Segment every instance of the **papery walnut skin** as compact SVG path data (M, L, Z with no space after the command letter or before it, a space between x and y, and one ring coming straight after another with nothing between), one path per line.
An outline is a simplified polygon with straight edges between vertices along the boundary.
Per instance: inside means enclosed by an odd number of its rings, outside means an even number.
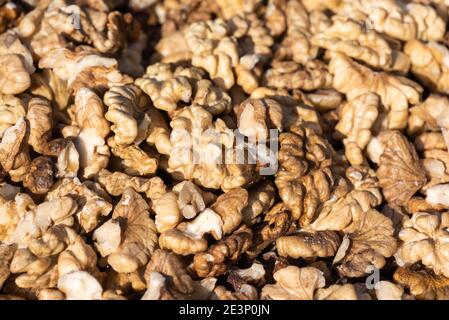
M426 183L426 179L424 171L418 161L418 157L414 148L401 133L395 131L390 138L383 153L380 157L379 167L377 173L379 180L379 184L387 201L391 203L395 203L403 206L413 195L417 191Z
M216 244L212 246L205 252L196 254L194 257L193 267L198 276L203 277L216 276L225 273L228 268L228 263L235 263L246 250L251 246L252 242L253 232L247 226L242 226L231 234Z

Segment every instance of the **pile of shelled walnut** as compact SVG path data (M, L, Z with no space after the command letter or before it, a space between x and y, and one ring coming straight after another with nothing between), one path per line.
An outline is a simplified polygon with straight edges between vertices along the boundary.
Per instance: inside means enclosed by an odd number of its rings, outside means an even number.
M449 299L449 30L449 0L39 0L0 1L0 299ZM272 174L261 174L264 163L229 161L195 162L180 155L186 140L195 141L201 157L238 148L234 131L246 138L263 142L273 131L277 133L277 170Z

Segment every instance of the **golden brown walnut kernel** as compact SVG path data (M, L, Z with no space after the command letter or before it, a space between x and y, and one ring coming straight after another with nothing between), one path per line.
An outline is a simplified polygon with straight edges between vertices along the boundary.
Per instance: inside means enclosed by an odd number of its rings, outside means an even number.
M114 145L129 145L133 143L137 145L146 140L151 146L155 146L158 152L164 154L168 154L171 147L169 139L169 130L162 115L155 109L148 105L149 101L142 93L140 89L133 85L126 85L128 86L115 87L107 92L104 97L105 104L109 107L105 115L106 119L112 122L111 130L116 134L113 139ZM118 154L123 153L118 150Z
M248 193L245 189L241 188L235 188L237 189L232 189L221 195L217 199L211 206L210 209L219 214L223 222L223 234L225 235L229 234L235 230L241 223L243 219L242 212L243 208L247 205L248 201Z
M214 293L218 300L258 300L259 296L257 290L254 286L247 284L242 284L234 291L228 290L223 286L218 286L214 289Z
M406 266L420 261L426 266L433 269L436 275L449 276L447 241L449 237L447 230L449 223L449 213L433 214L423 212L419 212L412 215L411 220L405 221L399 236L403 243L398 249L395 255L397 263L401 266Z
M82 228L87 232L94 230L98 224L101 216L107 216L111 211L113 207L106 192L102 190L98 184L88 180L81 183L78 178L66 178L59 180L47 194L46 199L49 200L53 200L65 196L69 196L77 202L79 208L76 213L78 221Z
M266 180L259 183L252 188L248 192L248 203L242 210L242 214L243 222L249 226L250 226L256 223L259 216L265 214L271 207L274 203L276 194L276 190L273 183L270 181Z
M185 37L181 31L176 31L165 37L162 37L156 45L155 48L156 53L155 54L156 57L161 59L161 63L175 63L191 59L192 53L189 48L186 41Z
M280 146L279 155L278 155L280 167L276 175L275 183L278 189L281 198L291 211L294 219L300 219L301 224L306 225L313 220L320 204L328 200L331 196L334 186L334 179L335 179L331 165L334 151L329 143L310 128L299 126L295 128L296 133L281 133L279 137Z
M183 75L184 68L180 67L173 71L170 65L162 63L157 63L147 67L144 77L136 79L136 85L140 87L143 91L149 95L155 107L165 111L172 111L176 109L178 102L188 103L192 96L192 86L187 75Z
M425 151L424 152L424 159L422 159L422 165L424 169L429 180L425 187L426 188L432 187L432 186L449 182L449 155L446 149L444 142L444 149L437 149L437 148Z
M402 300L402 298L404 290L402 287L395 284L391 282L383 280L378 282L377 281L377 285L375 289L377 300Z
M312 105L322 112L325 111L336 109L341 105L343 101L343 97L340 93L333 89L320 89L313 92L307 93L306 92L306 96L311 105Z
M251 246L253 234L252 229L244 225L231 234L209 248L206 252L198 253L194 256L193 267L198 276L203 277L208 277L220 275L226 272L229 268L228 264L231 263L235 264L243 253Z
M156 227L153 220L149 216L149 207L145 200L136 192L132 188L128 187L123 192L121 200L115 208L111 219L102 226L95 230L94 234L94 238L99 249L103 256L107 256L108 262L115 271L128 273L135 271L140 267L146 265L151 254L155 249L157 242L157 236Z
M110 154L109 148L106 144L105 138L110 133L109 124L105 118L105 112L103 104L100 98L90 88L82 88L75 94L75 103L72 109L68 109L71 111L72 125L64 128L62 133L67 137L74 137L74 143L79 155L79 164L83 177L88 178L96 175L99 171L107 166L109 160Z
M133 85L127 85L129 86L115 87L111 88L104 96L104 103L109 107L105 115L105 119L113 123L111 130L115 133L114 142L119 145L128 145L135 142L139 143L146 138L146 136L150 122L149 116L144 112L145 100L138 88Z
M192 52L192 65L205 69L209 74L211 79L218 85L224 89L230 89L235 83L235 77L233 69L239 62L238 46L235 38L229 37L229 31L225 22L219 18L215 20L201 21L190 24L184 31L185 38L188 46Z
M319 60L310 60L302 66L292 61L274 61L272 64L272 69L269 69L265 72L264 77L265 84L276 88L293 89L299 89L309 91L319 89L330 88L332 85L332 76L324 63Z
M266 285L262 288L261 299L280 300L313 300L315 291L317 289L325 286L325 280L322 272L315 268L309 267L300 268L295 266L289 266L274 273L274 279L277 284L270 284Z
M26 113L26 106L24 102L20 99L12 95L0 95L0 139L3 135L5 130L12 126L16 124L21 117L25 117Z
M441 40L444 34L445 25L444 21L433 7L429 5L413 2L403 5L395 1L378 1L374 2L367 0L359 0L353 1L349 0L345 0L338 6L333 6L332 10L344 15L348 15L364 22L368 21L367 25L378 32L400 40L405 41L417 38L427 41L435 40L436 41Z
M31 84L31 80L30 75L26 68L25 62L21 56L17 54L5 54L0 56L0 62L2 67L0 69L0 94L17 94L22 92L29 88Z
M364 24L358 21L338 16L334 20L332 26L313 36L311 40L313 45L324 48L331 51L343 53L350 57L364 62L376 68L389 69L393 62L393 51L388 43L381 35L374 31L364 28Z
M446 143L445 142L445 138L441 132L435 132L429 131L431 132L425 132L421 134L420 134L415 138L414 143L415 147L418 152L427 151L437 150L442 151L447 149Z
M98 182L104 187L107 192L113 196L117 196L122 195L127 187L132 187L136 192L143 193L150 199L153 200L159 199L166 191L166 187L163 181L160 177L153 177L148 179L139 177L133 177L121 172L111 172L103 168L99 173L98 178Z
M49 27L63 33L66 38L91 44L102 53L114 53L124 45L126 31L124 32L125 26L125 22L121 13L117 11L109 12L105 12L94 10L86 10L76 5L62 6L56 10L50 10L44 17L44 22L48 23ZM76 23L70 23L75 13L78 19Z
M373 136L368 144L366 148L366 153L368 158L374 163L378 164L380 160L380 157L383 153L390 138L395 132L394 130L381 130L379 134L377 136Z
M53 125L52 113L52 109L49 101L45 99L35 97L31 99L28 103L28 108L26 117L29 123L30 131L28 139L28 143L33 149L35 151L41 154L48 154L47 148L48 149L47 145L51 136L51 132Z
M152 254L151 259L147 265L145 271L145 277L147 281L150 277L151 272L158 272L169 278L168 281L172 283L179 292L186 294L192 293L194 289L194 284L192 279L188 273L184 264L180 256L176 255L175 253L159 249Z
M65 48L59 48L50 51L43 56L39 61L39 68L44 69L52 69L59 78L66 81L70 90L77 92L80 88L85 87L94 88L102 92L114 86L127 84L132 82L131 77L121 74L118 70L116 59L100 56L95 50L91 49L83 51L71 51Z
M197 214L205 209L207 205L208 205L216 199L216 197L212 192L205 191L200 188L195 184L190 181L184 181L175 185L172 190L178 195L177 203L182 214L186 219L190 219L194 218Z
M56 75L53 71L49 69L45 69L40 72L33 74L31 78L32 82L29 92L34 95L40 97L45 98L50 101L57 111L58 110L64 109L67 107L69 98L70 98L70 93L68 92L67 83L58 77Z
M396 250L396 241L393 235L394 230L392 221L373 208L380 204L382 199L374 172L366 168L355 169L349 168L346 174L355 189L340 198L328 201L324 205L315 221L305 230L320 231L328 230L341 231L346 234L334 258L333 264L340 264L337 268L340 274L349 277L358 277L368 273L370 264L382 269L385 264L385 258L392 256Z
M208 248L208 243L206 239L204 239L204 235L210 233L217 240L221 239L223 234L222 233L223 223L221 217L211 209L207 208L192 220L187 222L182 222L175 228L162 233L159 238L159 245L161 249L167 249L181 255L189 255L204 251Z
M260 19L256 14L250 13L240 14L233 17L228 21L229 26L233 35L237 39L240 57L239 62L235 69L237 84L241 86L244 91L249 94L258 88L261 76L263 72L263 66L272 55L271 48L274 41L265 25L265 21Z
M449 88L447 84L449 73L449 69L446 62L449 55L449 50L443 45L433 41L426 44L419 41L419 40L414 39L409 41L404 48L404 52L410 57L411 65L411 70L424 84L433 89L443 93L449 93Z
M168 163L168 171L175 180L192 180L203 187L217 189L221 187L224 191L243 186L255 179L255 165L235 163L237 155L234 145L235 138L232 130L228 128L223 120L219 118L214 122L211 113L201 107L193 105L193 106L183 108L176 112L170 124L173 129L170 138L172 147ZM231 164L229 159L224 156L232 156Z
M145 75L141 78L138 78L135 83L146 93L149 95L155 107L168 112L172 112L177 108L179 103L192 103L203 107L215 115L224 112L229 111L231 100L225 91L215 85L210 81L204 78L204 71L195 67L189 68L178 67L174 70L169 64L161 63L157 63L147 67Z
M174 33L178 30L183 29L190 24L197 21L203 21L211 19L215 15L220 15L219 3L217 1L203 0L166 0L161 3L155 3L155 9L158 20L161 25L161 31L164 38ZM135 2L137 6L142 6L141 1L132 0L131 3ZM151 5L155 2L148 1Z
M396 76L383 72L375 72L368 68L351 60L351 59L340 53L335 53L330 62L329 67L329 71L334 75L333 84L334 88L338 91L346 94L348 101L364 93L371 92L378 94L386 114L381 125L387 129L403 129L407 126L408 110L409 106L416 104L420 101L420 96L422 92L422 88L416 83L404 77Z
M291 257L295 259L302 258L325 257L334 256L340 244L340 238L337 233L330 231L324 231L312 233L302 232L289 236L285 236L281 237L276 240L276 248L280 256L285 257Z
M297 126L303 125L314 129L317 133L321 134L322 132L321 122L317 111L311 107L311 103L304 94L295 90L293 96L286 89L275 89L264 87L260 87L251 94L251 100L243 100L237 109L234 107L237 111L245 106L245 101L252 101L256 103L256 105L265 106L268 110L268 126L283 131L292 131Z
M346 284L342 285L336 284L330 286L326 288L319 288L316 292L314 298L316 300L361 300L357 291L356 287L352 284Z
M308 13L300 1L287 1L277 3L278 10L282 12L283 17L278 17L277 21L285 19L285 23L287 28L286 35L276 50L274 54L276 60L293 60L294 62L304 64L308 61L314 59L318 54L318 47L312 45L310 39L312 35L312 25L316 22L313 16L308 14Z
M345 103L339 110L339 122L335 127L336 131L335 135L339 138L342 138L345 146L345 154L349 162L353 165L359 165L363 164L365 160L363 154L364 149L371 139L371 130L377 118L380 100L376 94L370 93L365 93Z
M262 226L257 230L254 236L253 245L250 251L250 256L252 257L256 256L263 250L268 246L275 241L280 237L287 233L292 224L292 217L291 213L285 204L281 202L273 206L264 217Z
M3 286L3 285L8 278L10 274L10 261L12 260L14 253L16 249L14 245L1 244L0 247L0 290Z
M415 271L408 268L400 267L396 269L393 277L395 281L410 289L410 294L415 295L417 299L424 300L447 300L449 296L449 278L442 276L436 276L433 272L426 269Z
M154 202L152 208L156 215L155 220L156 227L158 232L162 233L169 230L174 228L181 222L183 217L180 209L178 203L178 197L176 193L172 192L167 192Z
M266 140L269 134L268 130L277 128L282 132L283 122L283 110L281 105L272 99L246 99L236 109L235 111L238 123L239 132L253 141L260 140Z
M45 194L50 190L53 185L54 166L53 162L51 158L46 156L39 156L41 157L34 158L31 162L27 173L24 178L23 183L24 187L25 187L35 194Z
M28 128L24 118L22 116L15 124L4 131L2 139L0 143L0 163L3 168L9 175L14 182L22 181L28 172L29 165L31 160L30 160L28 144L26 142L26 135Z
M11 273L15 274L20 273L22 274L15 279L16 285L20 288L31 288L54 287L57 285L57 266L50 257L39 258L33 255L28 249L24 248L16 250L10 266Z
M155 151L148 148L144 145L143 148L135 144L127 145L120 145L116 144L114 138L110 137L107 142L111 149L113 155L121 160L121 168L126 174L136 176L146 176L154 174L157 170L159 154L158 155Z
M444 96L436 94L431 94L425 101L411 108L408 123L407 133L412 134L422 133L425 131L442 131L442 135L446 138L449 127L449 117L446 115L449 110L449 99Z
M419 159L413 146L400 132L394 132L389 138L384 151L380 156L379 167L376 172L379 178L379 184L382 189L383 194L388 202L403 205L426 183L426 178L425 173L419 162Z

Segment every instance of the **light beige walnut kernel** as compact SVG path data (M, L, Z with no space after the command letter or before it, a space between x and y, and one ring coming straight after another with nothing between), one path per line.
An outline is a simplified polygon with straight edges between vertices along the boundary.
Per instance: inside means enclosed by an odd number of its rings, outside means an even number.
M346 94L348 101L364 93L371 92L378 94L384 109L380 114L385 113L384 119L381 126L388 129L402 129L406 127L408 115L408 109L410 105L418 104L423 89L418 84L407 78L382 72L375 72L368 68L351 60L351 59L340 53L336 53L331 60L329 66L329 71L334 75L333 85L336 90Z
M289 266L274 273L274 277L276 284L265 285L262 289L261 298L263 299L278 300L313 300L315 291L316 290L325 286L325 279L321 271L313 267L307 267L301 268L294 266Z
M420 261L426 266L432 269L438 277L440 275L448 277L449 273L447 259L448 259L447 240L449 236L446 229L449 222L449 217L447 213L439 214L432 214L421 212L413 214L410 220L405 222L402 229L399 234L399 238L404 242L398 249L395 255L397 263L401 266L406 266Z
M339 111L339 121L335 127L338 137L342 137L345 148L345 154L349 162L353 165L361 165L364 161L363 151L371 139L372 134L371 131L377 118L380 100L376 94L370 93L365 93L349 101L342 106Z

